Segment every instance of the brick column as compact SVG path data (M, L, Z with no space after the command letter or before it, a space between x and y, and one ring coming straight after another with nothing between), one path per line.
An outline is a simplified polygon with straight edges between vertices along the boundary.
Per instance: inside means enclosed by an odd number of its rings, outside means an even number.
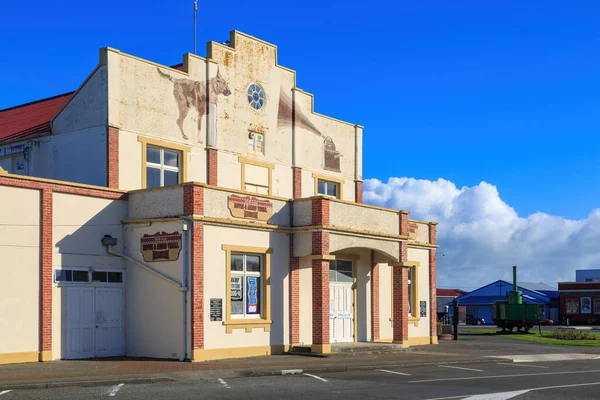
M302 196L302 169L298 167L294 167L292 168L293 172L293 198L301 198Z
M355 181L355 202L358 203L363 203L363 182L361 181Z
M313 343L312 348L312 352L319 353L331 353L329 318L329 308L330 304L329 297L329 262L322 260L312 260L312 281L313 301L312 305L313 319L312 339Z
M399 263L392 266L393 270L393 339L394 343L399 343L404 346L408 346L408 269Z
M436 248L429 249L429 279L430 287L429 285L430 295L430 328L431 344L437 344L437 314L436 291ZM436 244L436 232L437 224L433 223L429 223L429 244Z
M40 331L39 342L39 361L51 361L53 357L52 352L52 272L53 264L52 260L53 254L53 192L49 189L42 189L40 193L41 197L41 224L40 229L41 237L40 256L41 260L40 271L40 318L39 327Z
M210 185L217 186L218 184L217 178L218 158L218 153L217 149L211 148L207 148L207 183Z
M190 255L191 259L190 282L189 286L191 291L190 299L191 315L191 330L192 360L201 360L201 351L204 347L204 248L203 244L204 232L204 224L199 221L192 221L190 230L191 248ZM188 184L184 186L184 214L190 217L194 215L203 215L204 210L203 207L203 187Z
M408 214L405 212L400 212L399 217L399 235L404 236L408 236Z
M372 336L372 340L376 341L380 339L380 313L379 290L379 265L375 261L375 254L373 250L371 250L371 314Z
M290 233L289 242L290 250L289 265L289 296L290 310L289 314L290 332L290 345L294 346L300 344L299 331L299 320L300 312L299 291L300 287L299 272L299 266L300 262L299 257L294 257L294 233Z
M108 126L107 129L107 187L115 189L119 189L119 129Z

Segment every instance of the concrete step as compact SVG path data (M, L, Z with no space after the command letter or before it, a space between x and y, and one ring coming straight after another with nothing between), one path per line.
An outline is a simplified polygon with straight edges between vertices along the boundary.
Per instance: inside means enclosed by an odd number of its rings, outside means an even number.
M401 344L383 343L350 343L346 344L336 344L332 345L332 353L345 354L349 355L360 354L375 354L390 353L406 351Z

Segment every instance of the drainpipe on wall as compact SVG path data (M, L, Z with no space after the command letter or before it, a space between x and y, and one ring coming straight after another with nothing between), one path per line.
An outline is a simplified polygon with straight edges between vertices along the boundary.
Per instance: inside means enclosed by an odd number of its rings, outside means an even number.
M183 362L186 360L187 352L187 288L187 284L188 268L187 270L189 255L189 245L188 241L189 236L188 229L188 224L185 220L182 225L183 237L182 243L183 249L182 272L182 288L186 288L185 290L182 290L182 307L183 326L182 355L179 360Z

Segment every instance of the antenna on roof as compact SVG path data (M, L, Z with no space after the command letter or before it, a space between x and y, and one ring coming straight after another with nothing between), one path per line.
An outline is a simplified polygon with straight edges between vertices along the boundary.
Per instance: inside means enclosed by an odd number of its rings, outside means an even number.
M197 0L194 0L194 52L195 56L197 54L196 51L196 23L197 5Z

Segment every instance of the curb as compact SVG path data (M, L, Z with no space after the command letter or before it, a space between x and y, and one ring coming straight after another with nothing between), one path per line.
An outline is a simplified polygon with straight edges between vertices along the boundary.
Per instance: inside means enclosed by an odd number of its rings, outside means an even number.
M13 384L4 384L0 383L0 391L5 390L42 389L47 389L67 387L92 387L123 384L136 384L168 382L176 382L175 379L163 377L158 377L154 378L135 378L113 379L100 380L80 381L56 381L31 383Z
M398 363L376 364L354 365L325 366L321 367L309 367L300 369L288 370L276 369L278 370L252 371L240 371L240 376L249 377L278 376L291 374L314 373L327 373L334 372L357 371L364 371L380 369L414 367L438 365L448 365L469 363L470 364L476 364L493 363L495 360L487 359L466 359L464 360L436 361L426 362L406 362Z

